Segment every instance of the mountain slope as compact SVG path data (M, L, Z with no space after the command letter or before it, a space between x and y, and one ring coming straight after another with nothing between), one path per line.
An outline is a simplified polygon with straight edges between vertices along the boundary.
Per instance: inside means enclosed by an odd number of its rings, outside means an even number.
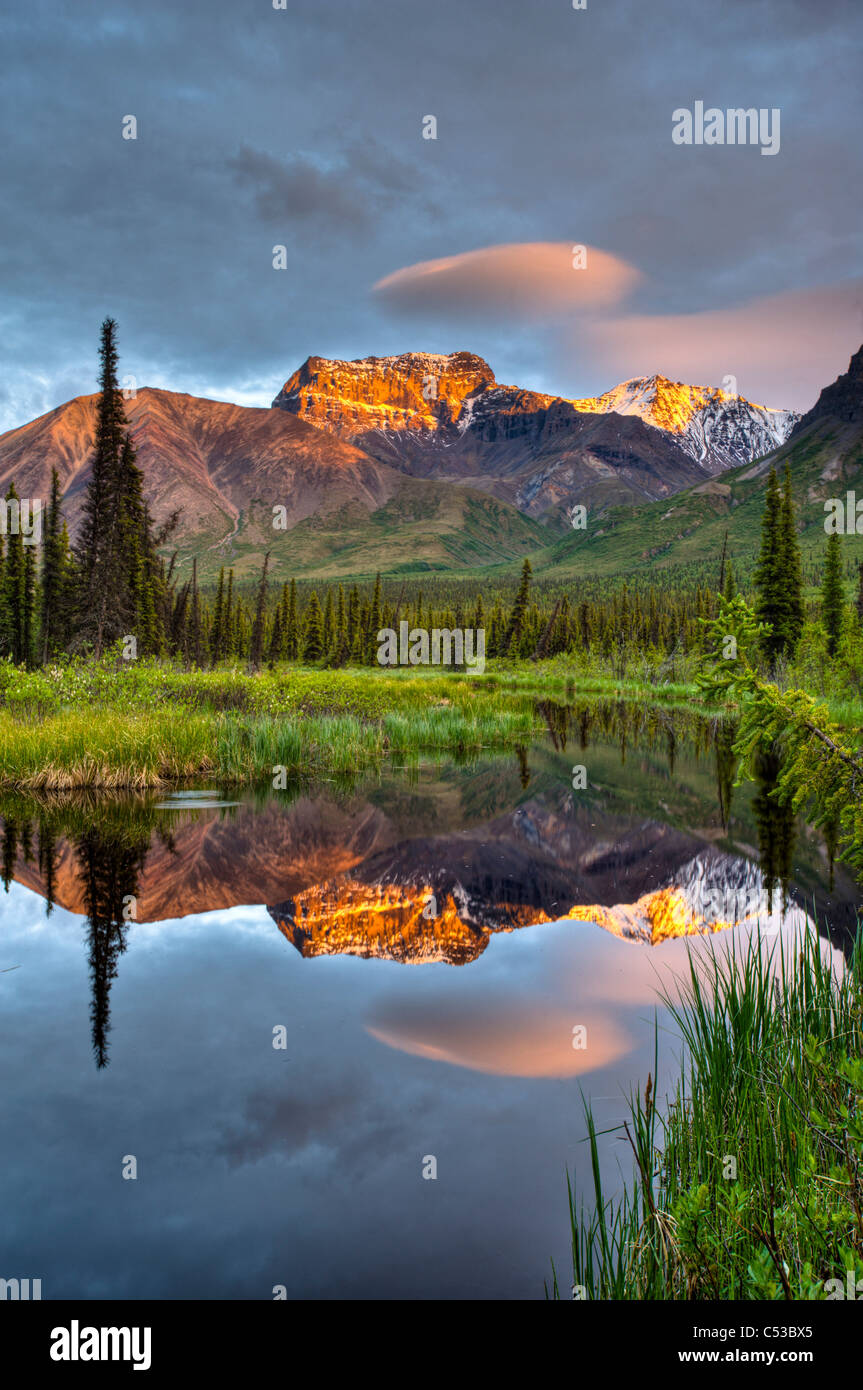
M538 525L498 500L464 489L448 490L408 477L288 412L243 407L146 387L125 405L144 478L146 496L157 523L179 511L179 523L172 540L184 561L195 553L204 578L224 563L234 564L240 575L258 567L269 548L276 573L319 574L374 573L377 568L440 568L497 563L523 555L548 539ZM48 498L52 466L57 468L65 496L65 512L73 539L77 531L90 470L98 397L76 398L30 423L0 436L0 490L14 480L20 496ZM273 530L275 506L284 507L284 529Z
M735 562L744 569L752 563L758 551L766 481L771 465L780 473L790 464L802 551L820 558L824 547L825 500L844 497L850 489L863 498L863 347L852 357L848 371L822 392L816 405L797 422L785 443L762 458L678 493L669 503L653 503L638 509L616 508L589 525L586 532L550 546L535 560L535 570L556 577L572 573L609 573L715 561L717 568L726 530ZM845 535L842 540L844 557L848 562L863 559L863 536Z

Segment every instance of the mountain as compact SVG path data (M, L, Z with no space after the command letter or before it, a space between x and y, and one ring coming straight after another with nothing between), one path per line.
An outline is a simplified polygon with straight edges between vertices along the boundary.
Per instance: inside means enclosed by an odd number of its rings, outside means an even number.
M681 448L712 475L751 461L784 443L801 417L796 412L765 407L718 388L688 385L656 375L631 379L611 389L599 397L572 401L578 411L631 414L674 436Z
M595 512L619 503L637 504L670 495L732 465L747 462L784 440L798 417L791 412L770 410L713 388L687 386L658 376L630 381L596 398L570 400L499 384L487 362L472 353L442 355L415 353L347 362L311 356L286 382L272 406L296 415L357 446L382 463L419 476L464 483L487 490L543 521L570 523L576 504Z
M813 427L825 421L842 429L847 426L856 427L863 425L863 345L850 359L848 371L837 378L835 382L823 389L811 410L799 419L793 432L795 436L803 435Z
M654 502L640 508L623 507L611 509L583 534L553 544L531 560L536 572L563 579L567 574L633 572L650 568L703 563L707 557L717 568L726 530L734 563L745 570L754 560L758 550L766 480L771 466L781 474L787 463L790 468L803 553L820 560L824 546L825 502L854 490L863 499L863 347L851 359L848 370L822 391L814 407L797 421L785 442L763 457L679 492L668 502ZM863 536L845 535L842 549L848 561L863 560Z
M488 363L473 354L462 352L446 355L414 353L348 362L311 357L289 379L273 402L274 407L316 424L387 465L417 476L467 485L490 492L533 517L566 526L576 504L595 509L617 502L638 502L666 496L704 477L704 472L670 436L631 416L579 413L571 403L560 398L498 384Z
M529 553L541 570L601 571L703 558L702 522L717 522L705 535L718 547L732 510L752 543L760 514L761 454L781 459L811 436L826 450L825 429L856 430L861 364L824 393L808 416L767 409L711 388L690 386L657 376L628 381L599 397L570 400L499 384L484 358L461 352L445 355L415 353L347 362L311 357L291 376L269 409L248 408L154 388L142 389L125 405L150 506L157 523L178 512L179 521L171 542L184 566L196 555L202 580L212 579L222 564L233 565L240 579L256 574L268 549L274 577L341 578L514 567ZM94 438L97 396L77 398L0 437L0 491L14 480L20 496L47 498L52 466L58 469L73 540L80 521ZM587 511L587 530L572 530L584 507ZM730 460L736 469L716 474Z
M179 524L172 541L184 560L196 553L204 578L224 563L234 564L240 576L258 569L268 548L277 574L374 574L376 569L451 569L517 559L548 539L540 527L504 502L467 488L446 490L392 468L288 412L244 407L146 387L125 405L144 478L146 496L157 523L179 511ZM98 396L78 397L30 423L0 435L0 491L14 478L19 496L47 498L52 466L60 476L71 535L76 536L89 475ZM273 530L274 506L285 507L285 530Z

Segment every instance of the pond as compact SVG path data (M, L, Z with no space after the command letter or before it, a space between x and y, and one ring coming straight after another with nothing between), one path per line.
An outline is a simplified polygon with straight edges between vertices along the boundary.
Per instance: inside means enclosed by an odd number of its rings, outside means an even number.
M769 795L778 769L765 764L758 785L733 788L729 730L671 712L602 705L569 709L544 705L548 735L530 748L463 761L440 759L282 791L198 786L138 797L0 798L6 895L0 899L0 953L5 1119L0 1138L5 1217L1 1275L42 1280L43 1299L542 1298L553 1262L569 1287L567 1168L588 1197L583 1095L603 1130L621 1123L631 1087L644 1088L658 1042L660 1097L675 1084L681 1052L660 996L686 968L688 954L759 933L766 941L814 930L840 963L857 919L861 893L818 832L797 821ZM611 1131L600 1142L609 1182L632 1171L627 1141Z

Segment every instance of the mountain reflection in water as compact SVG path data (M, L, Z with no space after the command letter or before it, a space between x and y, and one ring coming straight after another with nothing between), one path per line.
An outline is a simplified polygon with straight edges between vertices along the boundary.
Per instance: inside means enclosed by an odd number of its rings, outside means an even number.
M111 986L136 924L161 922L235 906L263 903L281 932L303 957L350 955L409 963L470 964L486 951L493 936L563 919L594 924L631 943L658 946L670 938L717 932L746 923L770 937L784 921L817 917L819 929L845 950L856 922L859 893L851 878L832 862L831 847L771 796L779 770L776 760L763 760L757 787L733 790L729 727L655 711L636 715L621 705L574 709L544 704L548 742L512 755L383 772L348 785L330 784L254 794L202 789L141 797L4 798L1 802L4 883L15 880L87 920L93 1049L98 1067L107 1065ZM587 786L574 790L573 763L586 768ZM572 1057L558 1073L578 1069Z

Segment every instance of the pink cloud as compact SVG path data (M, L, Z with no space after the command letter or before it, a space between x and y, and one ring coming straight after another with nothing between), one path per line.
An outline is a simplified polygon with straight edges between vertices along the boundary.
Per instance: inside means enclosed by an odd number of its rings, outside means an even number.
M615 256L592 247L585 247L584 269L573 266L575 244L538 242L499 245L407 266L375 283L374 292L395 311L411 313L475 314L485 317L517 317L530 320L554 318L577 311L594 311L621 303L643 277L640 271Z
M850 356L863 342L863 279L844 283L766 296L732 308L673 315L633 315L589 320L569 336L569 347L582 362L587 354L593 366L607 369L609 386L627 378L656 373L693 384L721 385L727 375L736 378L738 392L756 403L806 410L813 404L821 388L847 369Z

